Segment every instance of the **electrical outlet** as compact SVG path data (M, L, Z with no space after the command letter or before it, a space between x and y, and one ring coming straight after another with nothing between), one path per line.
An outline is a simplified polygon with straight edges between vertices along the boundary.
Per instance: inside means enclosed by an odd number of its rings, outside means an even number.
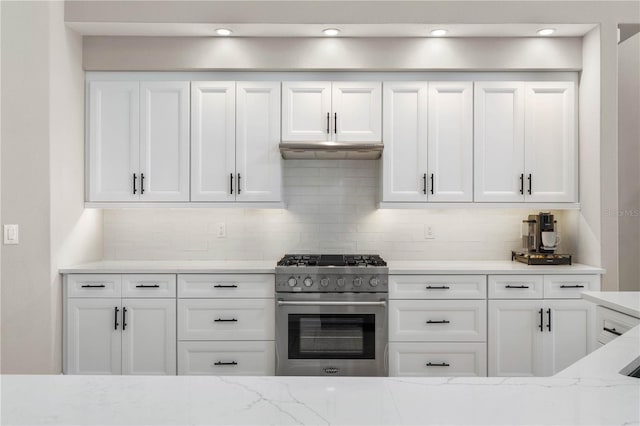
M226 223L222 222L216 224L216 237L219 238L226 238Z
M434 239L436 238L434 228L432 225L425 225L424 234L424 238L427 239Z
M19 225L15 224L4 224L4 244L8 245L13 244L19 244Z

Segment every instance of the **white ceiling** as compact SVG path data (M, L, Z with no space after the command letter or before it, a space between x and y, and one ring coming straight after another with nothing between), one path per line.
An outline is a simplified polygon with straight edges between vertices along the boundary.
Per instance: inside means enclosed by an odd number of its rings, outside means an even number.
M432 29L443 28L448 30L447 37L538 37L536 31L542 28L555 28L556 30L552 37L581 37L593 28L595 24L431 24L348 24L338 25L329 23L325 24L291 24L221 23L141 23L105 22L67 22L67 26L84 35L99 36L217 36L214 31L218 28L227 28L233 30L233 36L240 37L325 37L321 31L326 28L337 28L341 30L340 37L429 37Z

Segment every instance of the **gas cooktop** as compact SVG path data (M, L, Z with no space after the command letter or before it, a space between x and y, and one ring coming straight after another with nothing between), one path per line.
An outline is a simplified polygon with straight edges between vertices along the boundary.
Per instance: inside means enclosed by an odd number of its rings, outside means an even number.
M378 255L314 255L298 255L286 254L277 264L277 266L296 267L342 267L346 266L357 267L386 267L387 263Z

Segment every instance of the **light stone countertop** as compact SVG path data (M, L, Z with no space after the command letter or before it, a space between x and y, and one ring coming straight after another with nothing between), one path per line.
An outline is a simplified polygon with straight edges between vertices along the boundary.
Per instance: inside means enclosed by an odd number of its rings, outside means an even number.
M231 261L128 261L107 260L60 268L59 272L64 274L77 273L268 273L274 273L277 260ZM603 274L605 269L580 264L566 265L549 265L531 266L516 262L506 260L502 261L388 261L389 274L541 274Z
M640 355L640 325L554 376L545 378L405 378L309 377L121 376L2 375L2 425L59 425L86 424L117 425L267 425L428 425L621 425L640 424L640 380L617 373ZM609 294L604 292L602 303Z

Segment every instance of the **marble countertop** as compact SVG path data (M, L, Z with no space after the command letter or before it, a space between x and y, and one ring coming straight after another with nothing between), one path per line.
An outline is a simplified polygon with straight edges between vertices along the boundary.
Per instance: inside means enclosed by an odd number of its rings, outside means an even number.
M623 292L586 291L582 293L583 298L597 304L635 317L640 318L640 292L627 291Z
M274 273L277 260L233 261L128 261L107 260L60 268L59 272L64 274L75 273ZM540 274L601 274L605 272L602 268L579 264L567 265L549 265L531 266L516 262L506 260L502 261L388 261L389 274Z

